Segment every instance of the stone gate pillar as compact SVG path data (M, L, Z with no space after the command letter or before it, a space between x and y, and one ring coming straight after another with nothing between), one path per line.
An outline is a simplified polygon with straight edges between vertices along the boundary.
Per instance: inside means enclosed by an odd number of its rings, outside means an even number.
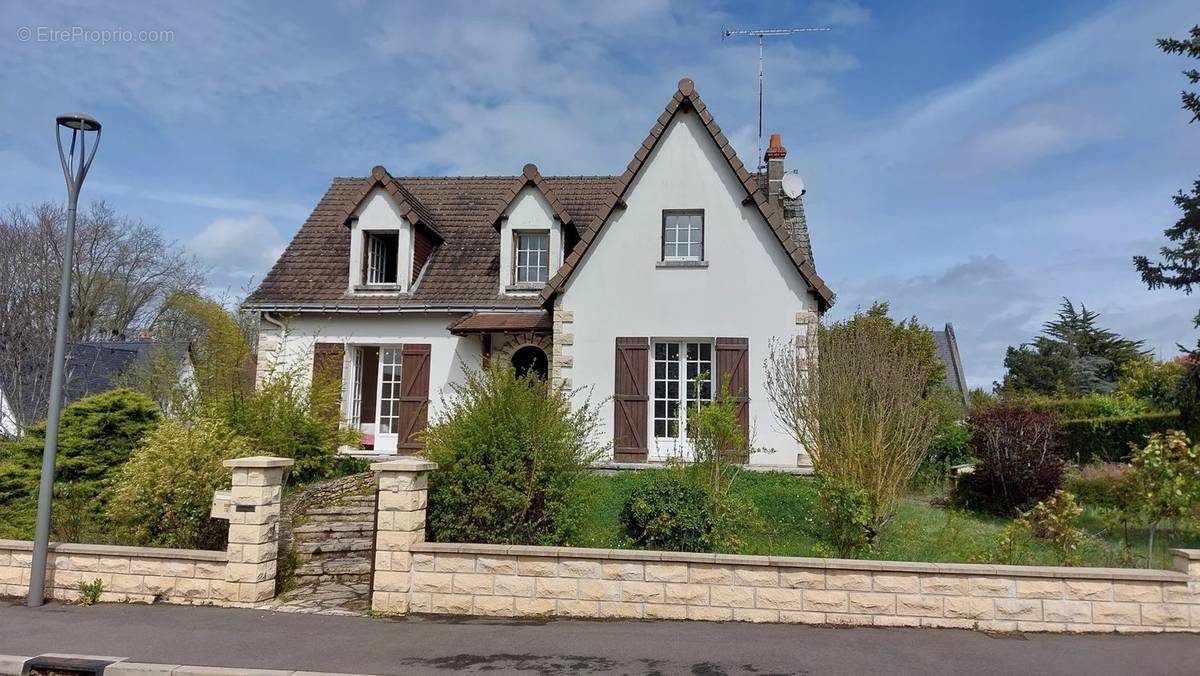
M278 551L278 530L284 468L294 464L292 459L276 457L256 456L223 461L224 466L232 469L232 485L228 515L230 523L227 553L226 582L237 587L237 604L253 605L274 598Z
M434 463L417 458L403 458L371 465L377 476L377 501L374 567L371 586L371 607L373 611L402 614L408 613L412 557L410 546L424 541L428 483L428 474L438 466Z

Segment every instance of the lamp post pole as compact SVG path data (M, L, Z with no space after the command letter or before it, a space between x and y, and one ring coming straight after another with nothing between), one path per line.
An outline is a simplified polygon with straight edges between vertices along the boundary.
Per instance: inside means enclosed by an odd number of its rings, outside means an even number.
M71 277L78 196L97 149L101 131L100 123L89 116L77 113L59 116L56 120L56 137L60 159L68 190L68 208L53 360L49 397L49 407L38 498L37 518L27 603L31 608L44 604L44 589L51 522L51 510L60 416L62 406L66 347L70 306ZM71 131L69 150L64 152L62 135L64 128ZM90 155L86 146L88 132L95 132Z

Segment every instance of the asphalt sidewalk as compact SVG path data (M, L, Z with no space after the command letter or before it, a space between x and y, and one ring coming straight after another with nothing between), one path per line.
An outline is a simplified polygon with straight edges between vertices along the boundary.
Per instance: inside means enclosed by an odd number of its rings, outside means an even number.
M312 615L204 607L110 604L82 607L53 603L33 610L12 599L0 601L0 654L32 656L48 652L122 656L136 662L373 674L439 674L469 672L540 675L586 673L617 674L931 674L1194 674L1200 671L1200 636L1181 634L1136 635L987 635L970 631L890 628L851 628L656 621L513 620L416 617L397 619Z

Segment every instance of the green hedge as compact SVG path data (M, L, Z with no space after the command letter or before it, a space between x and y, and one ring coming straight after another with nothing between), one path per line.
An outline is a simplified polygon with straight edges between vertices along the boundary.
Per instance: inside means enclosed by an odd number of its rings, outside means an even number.
M1012 403L1037 411L1053 413L1062 421L1134 416L1150 413L1149 407L1140 400L1124 397L1097 395L1069 398L1059 398L1034 395L1025 395L1012 398Z
M1143 446L1148 434L1181 428L1179 412L1159 412L1117 417L1097 417L1063 421L1065 444L1064 452L1068 458L1077 462L1108 461L1114 462L1128 460L1132 445Z

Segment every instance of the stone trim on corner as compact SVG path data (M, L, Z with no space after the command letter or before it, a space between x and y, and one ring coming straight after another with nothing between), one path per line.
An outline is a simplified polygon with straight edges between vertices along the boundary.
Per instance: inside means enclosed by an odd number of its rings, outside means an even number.
M562 309L562 294L555 296L553 318L553 338L551 358L551 384L556 387L561 385L570 390L573 386L574 342L573 326L574 318L574 311Z

